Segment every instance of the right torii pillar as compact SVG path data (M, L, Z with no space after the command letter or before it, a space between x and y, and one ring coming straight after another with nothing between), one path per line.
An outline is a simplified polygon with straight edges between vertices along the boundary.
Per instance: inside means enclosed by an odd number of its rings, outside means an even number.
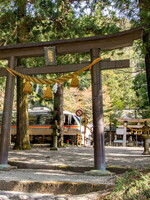
M91 72L92 84L92 98L93 116L93 125L94 143L94 168L97 170L106 170L105 155L104 135L104 129L103 110L103 100L102 89L102 85L101 66L100 68L101 63L102 62L95 64L92 68ZM91 49L91 59L92 61L97 58L100 57L100 50L98 49Z

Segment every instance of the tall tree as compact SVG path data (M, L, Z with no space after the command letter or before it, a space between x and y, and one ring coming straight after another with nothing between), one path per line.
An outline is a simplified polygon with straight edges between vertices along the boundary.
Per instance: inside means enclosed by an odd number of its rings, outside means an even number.
M147 85L149 101L150 103L150 28L149 24L150 18L150 5L149 0L111 0L107 0L107 5L111 5L119 14L124 16L130 20L130 24L135 27L140 25L144 26L143 39L143 43L141 52L141 56L142 56L142 52L145 57L146 74L147 80Z
M63 94L63 84L57 84L57 88L54 96L54 112L56 115L55 119L57 120L58 124L58 131L59 135L58 140L58 146L63 146L63 135L64 131L63 126L64 128L64 123L63 108L64 108L63 105L64 100L63 99L64 95Z
M17 128L16 141L14 149L18 149L25 150L32 148L30 146L29 129L29 125L28 106L28 98L27 94L23 92L24 84L25 86L25 81L19 77L17 77ZM16 7L17 29L17 43L26 43L27 41L28 30L27 21L27 2L29 1L25 0L21 0L19 1L15 1L15 2L14 6ZM18 65L22 65L23 64L20 58L18 61Z
M149 104L150 102L150 29L149 25L150 17L150 2L147 0L139 0L140 15L141 23L141 24L145 26L144 34L143 37L143 41L145 49L145 62L146 70L147 84L149 100Z
M5 13L3 13L1 19L3 23L1 25L5 27L9 26L13 29L10 30L10 34L15 35L15 40L14 38L10 40L13 40L13 43L23 43L27 42L27 35L26 16L26 11L27 1L25 0L21 0L19 1L5 1L5 4L8 6L3 9L5 9ZM30 149L29 131L28 128L28 112L27 95L23 93L23 88L24 84L22 79L18 78L17 83L17 131L16 138L15 149ZM20 64L22 60L18 59L18 64ZM10 22L9 20L7 24L7 18L11 18L10 19ZM5 5L2 5L2 9L3 7ZM8 17L6 15L8 12ZM9 43L7 40L6 38L7 43ZM14 23L14 27L12 26Z

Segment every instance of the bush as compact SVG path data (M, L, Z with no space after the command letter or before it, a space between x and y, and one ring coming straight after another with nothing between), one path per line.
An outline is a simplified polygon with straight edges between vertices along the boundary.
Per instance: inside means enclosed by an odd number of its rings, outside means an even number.
M105 200L136 200L134 199L141 200L150 200L150 174L143 173L139 171L133 171L129 172L126 172L122 177L118 177L116 181L116 185L113 192L106 197Z

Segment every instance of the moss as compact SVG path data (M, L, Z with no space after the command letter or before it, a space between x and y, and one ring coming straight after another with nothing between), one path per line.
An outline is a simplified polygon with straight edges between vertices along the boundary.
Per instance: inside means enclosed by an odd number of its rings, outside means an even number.
M23 144L22 149L23 150L31 150L32 149L30 145L31 144Z
M13 149L14 150L31 150L32 149L30 144L24 144L22 145L15 145Z

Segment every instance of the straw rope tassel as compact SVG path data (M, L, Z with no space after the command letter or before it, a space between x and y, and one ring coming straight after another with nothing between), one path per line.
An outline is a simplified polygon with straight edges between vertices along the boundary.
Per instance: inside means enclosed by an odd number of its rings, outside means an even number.
M48 99L53 99L53 94L51 88L49 87L51 86L47 87L45 91L44 90L43 98Z
M74 75L71 81L70 86L71 87L79 87L79 81L76 75Z
M23 92L26 93L32 93L32 87L29 81L27 81L26 80L25 85L23 89Z

